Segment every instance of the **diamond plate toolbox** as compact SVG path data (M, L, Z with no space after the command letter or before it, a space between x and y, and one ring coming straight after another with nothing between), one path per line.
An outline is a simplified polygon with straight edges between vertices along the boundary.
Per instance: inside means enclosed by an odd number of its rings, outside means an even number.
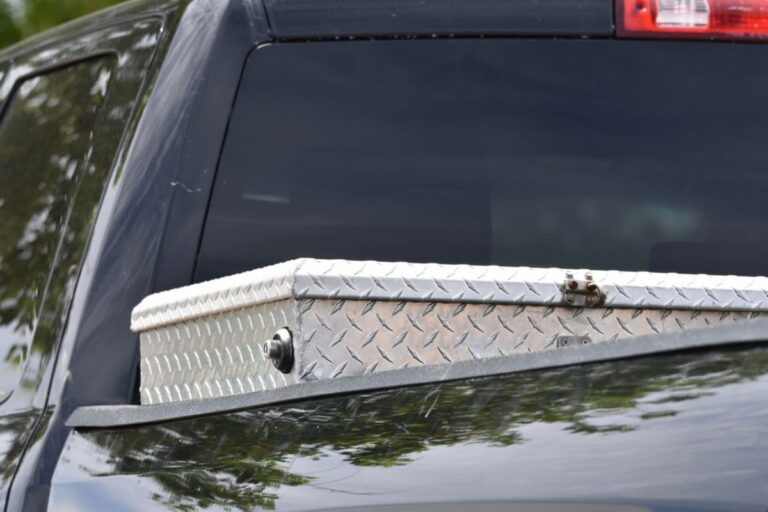
M131 329L140 333L142 404L155 404L263 391L297 383L358 375L420 365L447 365L463 360L513 356L522 353L564 349L568 346L692 328L753 318L768 311L768 278L760 277L717 276L479 266L393 263L301 259L145 297L132 313ZM279 370L265 354L265 342L282 329L287 329L292 358L288 369Z

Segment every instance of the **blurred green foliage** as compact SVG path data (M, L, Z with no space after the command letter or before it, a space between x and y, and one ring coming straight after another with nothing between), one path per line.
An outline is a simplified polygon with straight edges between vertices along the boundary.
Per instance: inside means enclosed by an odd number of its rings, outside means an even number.
M83 16L87 14L119 3L124 0L0 0L0 49L27 37L70 20Z

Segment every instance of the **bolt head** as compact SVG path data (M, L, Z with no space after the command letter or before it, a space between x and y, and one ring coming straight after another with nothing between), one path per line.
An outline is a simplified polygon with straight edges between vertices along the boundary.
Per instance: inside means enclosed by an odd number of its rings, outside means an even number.
M281 355L282 351L281 345L279 341L272 339L264 342L263 345L263 352L265 359L271 359L269 360L279 359Z
M286 327L277 331L273 338L264 342L262 348L265 359L270 360L275 367L282 373L289 373L293 367L294 363L294 355L292 341L292 336L290 332Z

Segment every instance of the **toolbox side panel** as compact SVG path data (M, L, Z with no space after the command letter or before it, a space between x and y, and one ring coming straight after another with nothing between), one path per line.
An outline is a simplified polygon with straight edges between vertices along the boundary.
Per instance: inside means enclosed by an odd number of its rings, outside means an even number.
M271 390L300 383L375 373L409 367L438 365L569 348L573 345L597 343L657 333L670 333L763 317L767 313L759 311L716 311L627 308L582 308L489 303L485 304L383 300L333 300L301 299L266 303L148 330L141 333L141 402L146 405L222 397ZM280 373L262 353L262 344L285 326L291 333L296 362L288 374Z

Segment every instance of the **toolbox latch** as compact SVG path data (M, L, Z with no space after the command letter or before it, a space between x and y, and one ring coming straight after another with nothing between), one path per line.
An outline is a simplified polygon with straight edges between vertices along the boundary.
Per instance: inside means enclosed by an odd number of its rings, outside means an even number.
M591 272L585 272L583 278L576 277L573 272L567 271L565 281L563 287L563 298L565 305L571 306L590 307L599 307L603 305L605 301L605 295L594 280Z

